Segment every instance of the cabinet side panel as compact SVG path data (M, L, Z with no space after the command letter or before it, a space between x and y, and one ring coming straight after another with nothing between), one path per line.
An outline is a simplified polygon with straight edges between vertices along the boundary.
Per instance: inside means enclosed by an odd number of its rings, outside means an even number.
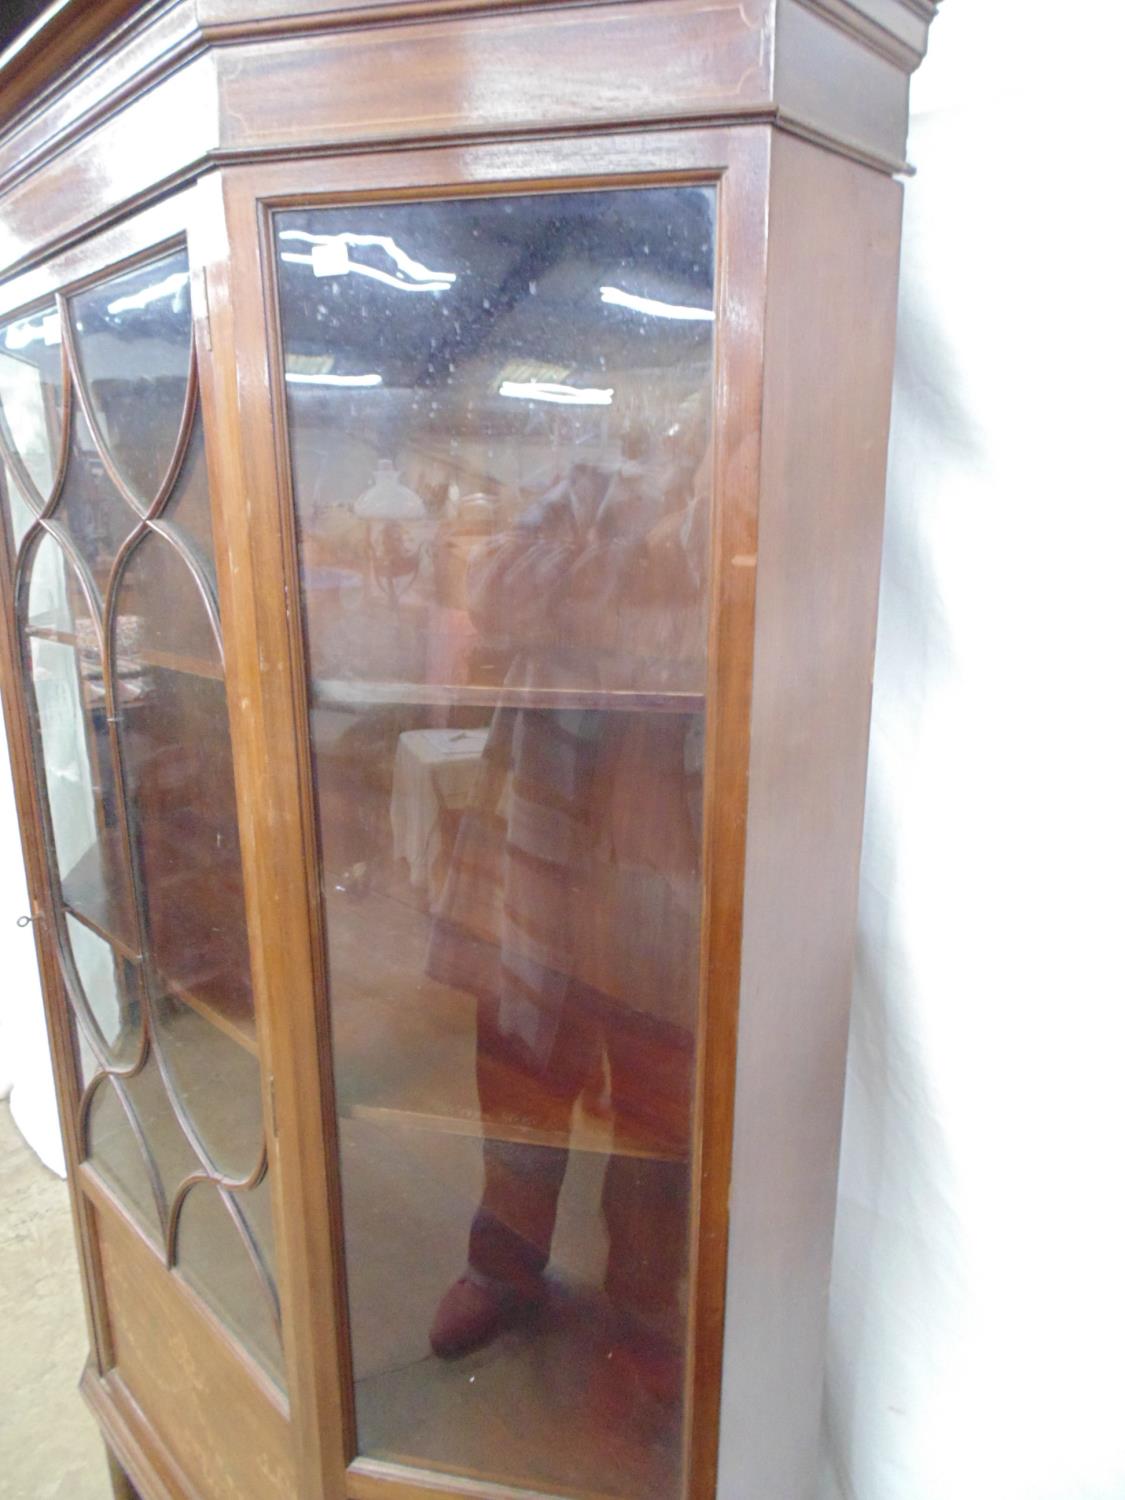
M802 142L778 135L772 157L764 357L763 441L738 1080L736 1094L719 1495L802 1500L812 1494L851 981L892 374L901 195L899 184Z

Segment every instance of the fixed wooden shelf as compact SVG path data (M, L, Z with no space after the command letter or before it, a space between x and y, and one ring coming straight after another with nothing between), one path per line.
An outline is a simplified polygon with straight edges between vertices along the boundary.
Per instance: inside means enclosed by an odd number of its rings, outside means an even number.
M128 652L129 660L145 667L177 672L221 682L225 679L221 662L196 655L131 646ZM23 628L28 637L70 646L79 649L80 644L76 633L46 623L31 621Z
M431 980L425 972L431 920L425 910L390 893L395 887L385 886L358 900L336 892L330 895L334 938L330 951L333 989L333 1039L338 1113L348 1119L408 1127L419 1132L545 1146L601 1156L616 1155L687 1163L687 1146L650 1119L638 1119L610 1105L608 1072L593 1078L577 1102L565 1128L543 1128L543 1088L537 1080L496 1058L486 1064L502 1074L502 1093L508 1104L503 1116L483 1117L478 1095L477 1002L472 993Z
M124 931L133 927L129 916L131 904L127 895L125 877L118 860L107 848L105 842L99 840L91 845L72 868L61 877L64 910L72 917L110 945L120 956L137 964L141 955L135 933Z
M698 713L704 708L705 696L702 692L673 692L464 684L371 682L347 679L313 679L311 698L315 707L358 710L386 706L442 706L492 708L574 710L593 709L657 713Z
M236 957L229 954L220 955L227 961L190 972L191 966L206 949L189 935L181 944L188 972L177 975L162 971L160 977L169 994L185 1004L248 1051L257 1054L257 1043L252 994L247 977L240 973ZM122 936L121 926L127 907L121 873L113 870L114 859L105 855L101 844L92 845L62 881L64 909L68 915L106 942L118 956L137 966L142 960L139 944ZM199 912L202 904L188 892L184 899L184 911Z

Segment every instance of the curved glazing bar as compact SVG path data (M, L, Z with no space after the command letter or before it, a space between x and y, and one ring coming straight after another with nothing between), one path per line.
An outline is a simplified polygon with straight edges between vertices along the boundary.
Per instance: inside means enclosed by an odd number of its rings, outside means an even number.
M70 301L70 316L83 391L120 487L145 510L156 496L172 462L186 402L191 361L190 275L186 250L179 250L74 295Z
M172 1265L180 1260L180 1220L197 1194L219 1212L189 1209L192 1283L277 1380L281 1369L276 1290L271 1262L265 1144L203 434L198 404L185 251L177 249L0 330L0 448L32 726L58 895L57 952L73 1014L82 1089L78 1124L87 1158ZM259 1338L250 1304L260 1305L271 1333Z

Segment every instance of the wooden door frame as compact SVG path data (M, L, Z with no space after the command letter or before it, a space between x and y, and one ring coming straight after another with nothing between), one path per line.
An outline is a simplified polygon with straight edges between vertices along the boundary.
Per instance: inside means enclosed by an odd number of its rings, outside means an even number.
M772 132L760 127L603 135L344 155L227 168L210 184L213 236L206 268L213 344L213 403L226 472L217 487L230 572L254 583L224 596L232 703L236 703L235 748L244 836L253 850L247 893L256 989L274 1038L273 1063L290 1295L286 1324L292 1345L294 1412L305 1494L332 1496L465 1494L465 1484L360 1458L355 1453L327 996L299 576L270 237L271 215L282 207L692 183L715 185L718 197L713 454L717 502L712 506L712 572L709 637L701 993L693 1183L692 1297L685 1495L705 1500L715 1489L737 1018L756 557L756 492L760 429L767 193Z
M119 1456L144 1451L162 1474L169 1494L190 1496L190 1488L135 1402L141 1392L129 1392L115 1370L116 1354L100 1245L99 1220L112 1222L116 1233L127 1230L142 1249L138 1266L146 1276L163 1267L163 1249L116 1189L82 1157L79 1109L81 1091L71 1013L53 927L64 915L54 907L50 869L49 810L43 800L22 662L7 522L0 526L0 685L17 797L22 847L28 878L70 1198L81 1267L92 1356L81 1386ZM194 248L201 192L194 184L89 236L0 284L0 321L6 322L54 305L55 298L111 278L178 246L186 249L191 270L193 336L201 380L208 347L205 287ZM199 1320L271 1410L288 1423L290 1402L175 1267L170 1274L186 1318ZM269 1109L268 1039L261 1016L260 1070L272 1209L276 1219L281 1210ZM210 416L203 412L212 497L217 479L209 431Z

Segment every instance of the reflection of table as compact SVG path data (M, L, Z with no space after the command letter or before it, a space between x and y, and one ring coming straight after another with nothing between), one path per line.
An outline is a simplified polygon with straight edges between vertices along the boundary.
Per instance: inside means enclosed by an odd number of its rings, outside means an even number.
M442 815L461 811L468 803L487 736L487 729L424 729L405 732L398 739L394 765L390 812L395 856L407 861L412 885L430 890L431 899L437 896L435 877L442 853Z

